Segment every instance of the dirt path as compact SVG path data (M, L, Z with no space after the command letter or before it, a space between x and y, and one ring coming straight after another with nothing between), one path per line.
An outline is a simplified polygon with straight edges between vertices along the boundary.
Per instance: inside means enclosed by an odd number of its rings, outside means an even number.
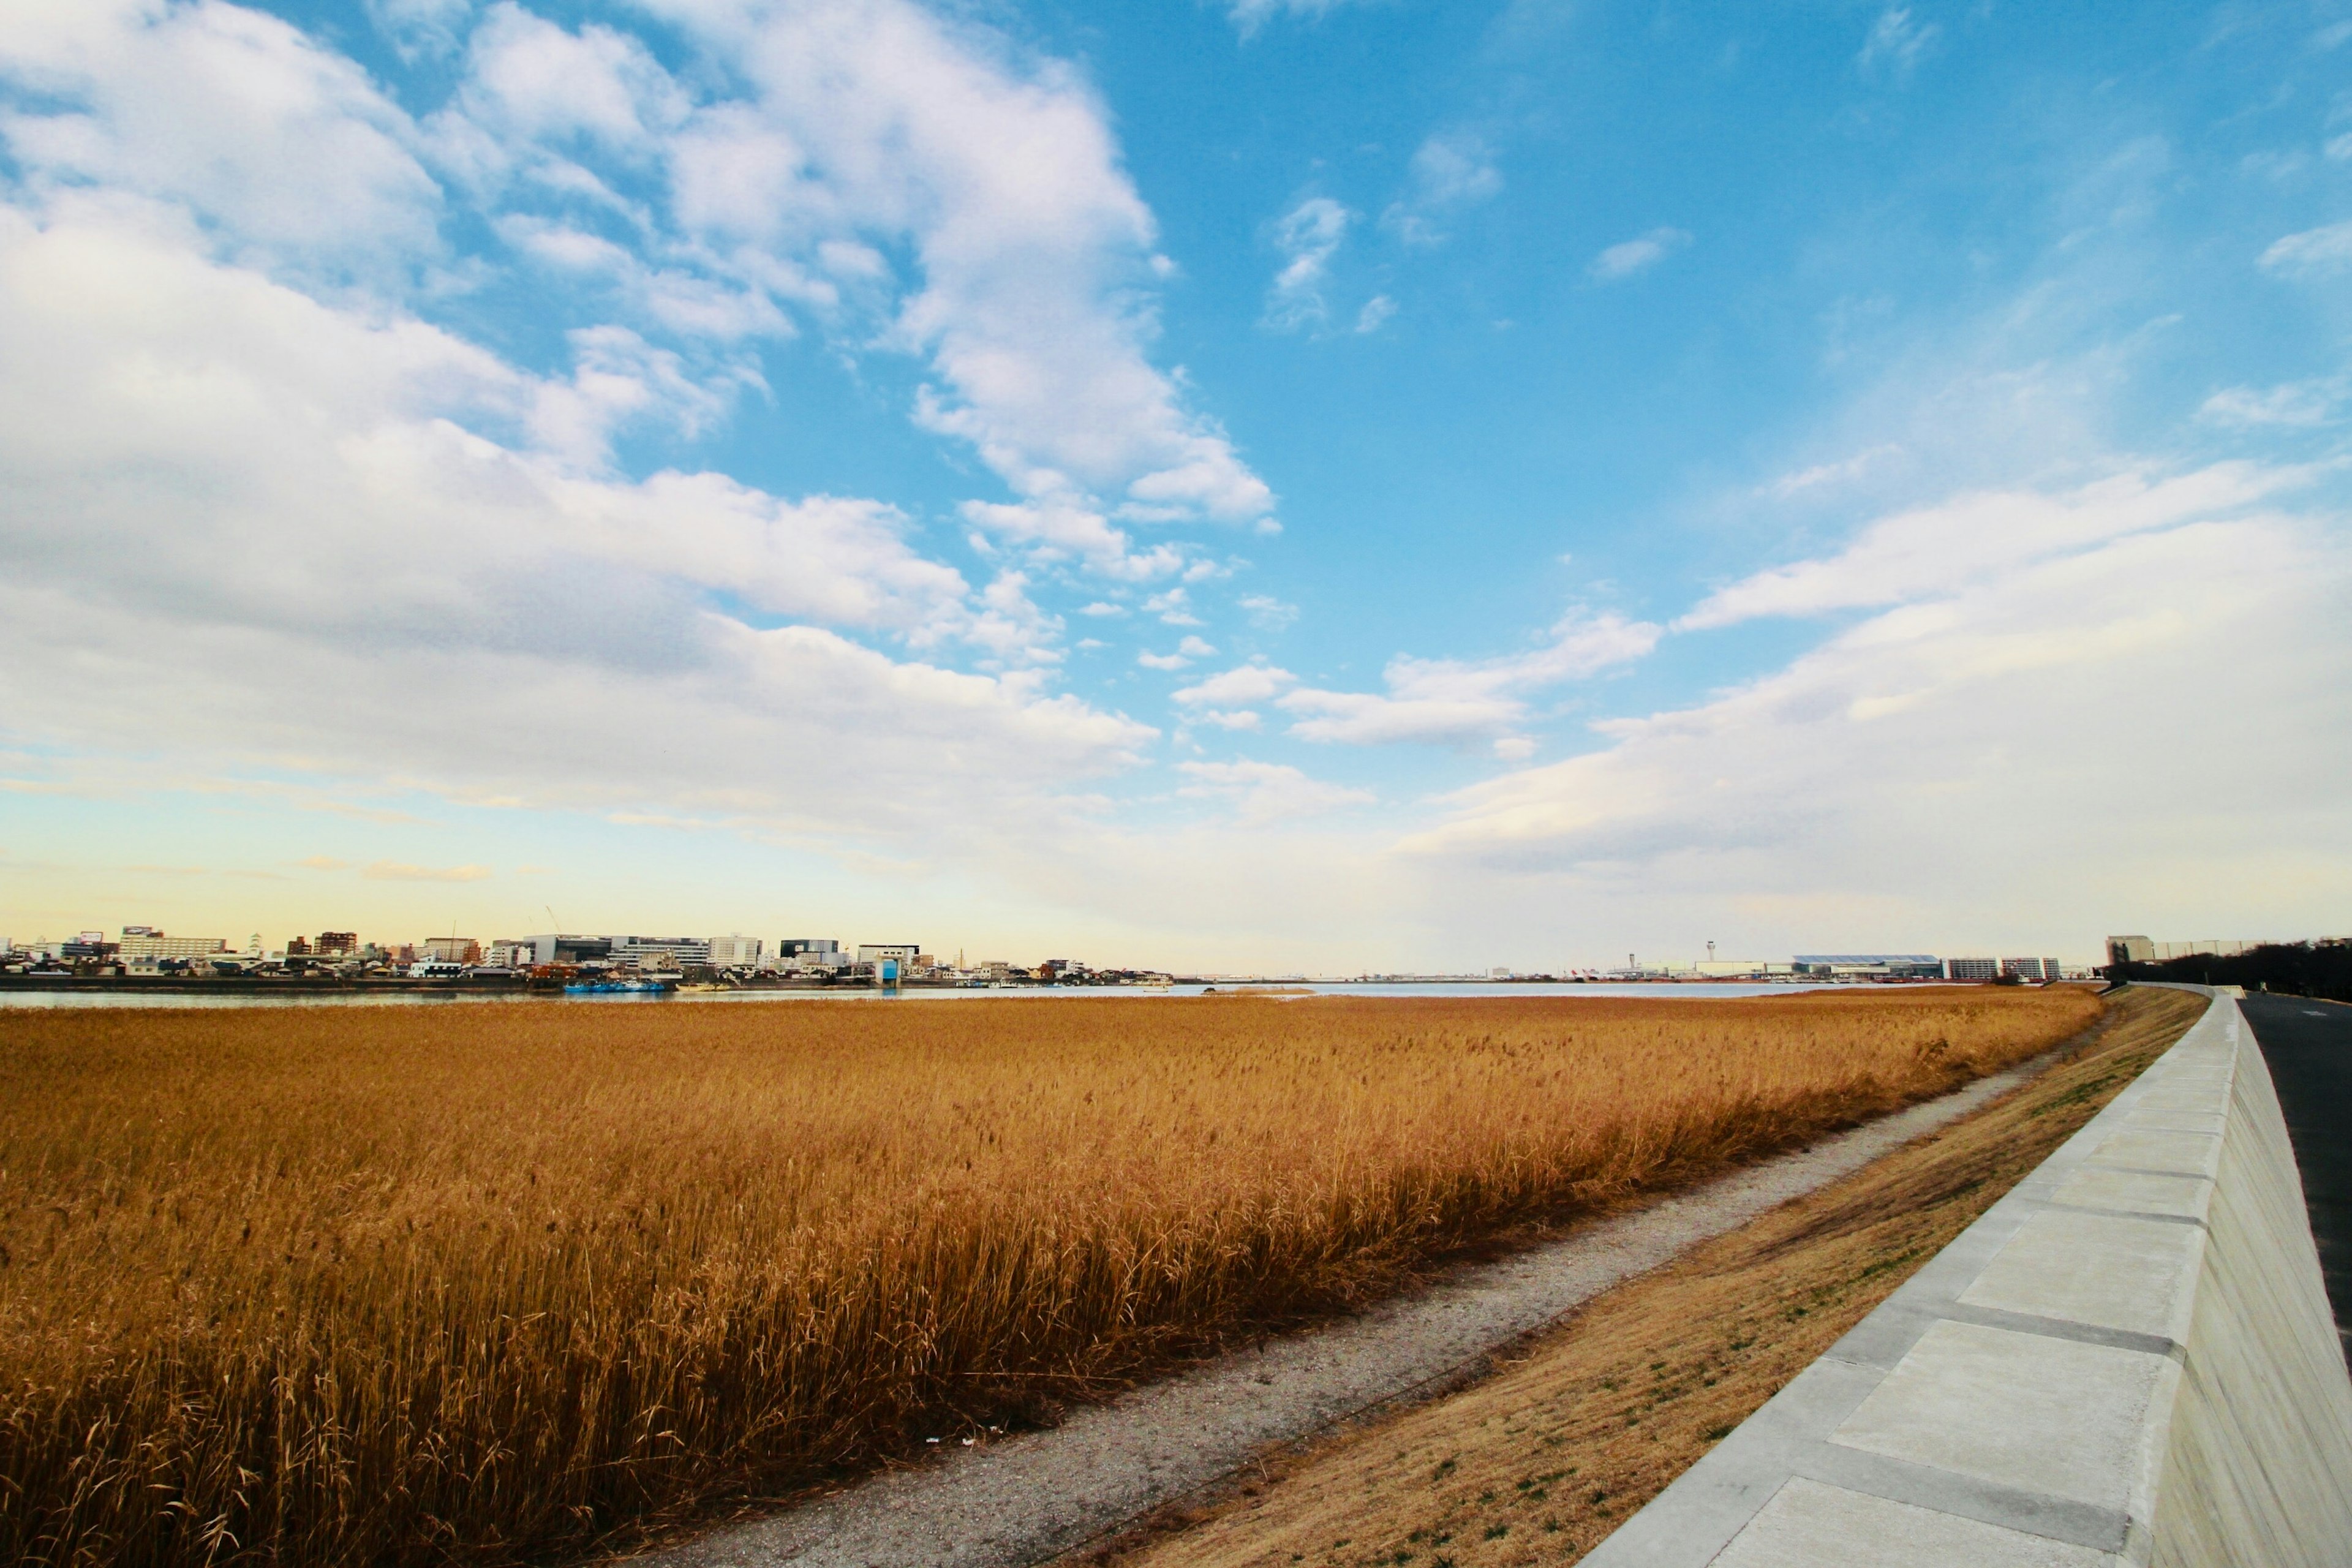
M1503 1260L1469 1268L1437 1285L1316 1331L1278 1339L1075 1414L1059 1427L947 1454L937 1463L884 1473L838 1494L763 1519L722 1527L698 1540L635 1560L654 1568L1027 1568L1111 1534L1155 1510L1229 1476L1271 1445L1292 1443L1384 1404L1430 1397L1476 1375L1489 1353L1542 1328L1613 1286L1857 1169L1902 1144L1960 1118L2032 1076L2061 1054L2053 1053L1945 1096Z

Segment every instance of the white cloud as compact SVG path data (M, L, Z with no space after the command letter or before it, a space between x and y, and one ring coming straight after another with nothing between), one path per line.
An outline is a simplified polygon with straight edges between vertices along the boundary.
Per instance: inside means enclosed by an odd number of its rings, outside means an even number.
M751 90L749 97L697 108L666 145L686 235L751 279L776 254L817 258L822 242L868 241L867 255L903 245L919 276L888 321L889 340L926 357L933 374L915 410L924 426L969 443L1024 502L1113 511L1151 520L1254 521L1271 510L1272 497L1211 420L1187 410L1175 380L1149 363L1153 290L1166 270L1153 248L1157 226L1121 167L1104 109L1078 74L1056 61L1031 59L974 22L951 22L905 0L827 0L787 8L663 0L654 7Z
M1139 654L1137 662L1145 668L1165 671L1171 671L1186 668L1196 659L1215 656L1218 649L1200 637L1188 636L1182 639L1176 651L1171 654L1160 655L1146 651Z
M475 10L473 0L364 0L368 16L405 59L455 54L462 39L464 28Z
M1192 661L1181 653L1157 654L1146 650L1138 653L1137 663L1143 668L1162 671L1172 671L1188 668Z
M2019 563L2077 551L2114 538L2237 509L2306 475L2229 462L2162 480L2127 471L2059 495L2011 491L1979 492L1873 522L1838 554L1760 572L1716 592L1675 624L1678 631L1719 626L1769 615L1804 616L1946 595L2008 571Z
M1223 799L1233 804L1237 820L1244 826L1255 826L1376 802L1375 793L1315 780L1299 769L1287 765L1243 761L1229 763L1181 763L1177 767L1196 782L1179 790L1181 795Z
M1265 24L1280 17L1317 18L1355 0L1232 0L1227 8L1229 18L1244 38L1253 37Z
M2352 266L2352 219L2286 236L2273 242L2263 253L2258 263L2266 269L2285 274L2314 276L2336 273Z
M2352 539L2340 514L2305 520L2249 515L2186 521L2110 538L2086 551L2012 561L1948 596L1889 608L1775 672L1694 707L1601 725L1602 750L1481 784L1454 797L1448 820L1412 842L1494 903L1498 889L1469 873L1473 864L1521 881L1542 900L1642 900L1653 928L1698 917L1852 938L1872 931L2003 933L2042 929L2087 952L2104 930L2314 920L2352 873L2352 831L2342 809L2342 781L2352 765L2352 672L2340 615L2352 584ZM1954 552L1972 548L1969 512L1943 507ZM2117 846L2165 846L2163 854L2117 853Z
M1649 268L1693 241L1690 233L1675 227L1658 227L1633 239L1606 247L1588 265L1588 276L1596 282L1606 284L1623 280Z
M942 808L976 821L1130 760L1152 731L1067 698L1039 697L1034 677L965 674L861 647L844 630L1024 663L1053 656L1016 574L972 593L959 573L914 552L891 508L852 498L778 499L716 474L658 473L640 482L599 476L531 443L551 403L583 395L572 382L539 379L412 318L341 310L249 270L219 264L169 211L61 192L35 217L0 208L0 529L11 565L0 587L0 661L24 677L6 697L6 727L92 758L165 754L212 776L256 768L533 804L712 812L765 823L820 820L845 833L895 831ZM660 713L661 745L614 744L614 715ZM88 703L84 689L142 692L138 703ZM940 755L973 775L950 784Z
M1297 677L1276 667L1248 665L1226 671L1173 693L1174 700L1183 704L1203 706L1240 706L1268 700L1296 684Z
M1789 499L1807 492L1843 487L1862 477L1870 468L1885 458L1900 455L1904 449L1896 444L1879 444L1843 459L1813 466L1780 476L1765 487L1765 492L1780 499Z
M1916 20L1908 6L1890 6L1876 18L1857 58L1857 65L1865 77L1886 77L1897 82L1906 81L1928 49L1934 45L1942 31L1937 24Z
M467 80L459 97L465 115L477 125L494 132L504 144L556 143L577 135L611 150L641 155L652 153L656 137L681 126L691 110L691 100L640 41L612 28L590 24L574 34L503 0L489 8L469 40Z
M15 111L0 121L0 132L37 188L83 184L185 203L212 227L224 249L265 258L283 268L380 274L438 250L439 188L413 153L414 129L352 62L317 46L285 21L230 5L165 5L92 0L14 12L0 34L0 77L52 103L43 112Z
M1447 217L1491 199L1502 189L1502 177L1483 138L1466 130L1458 129L1432 134L1417 149L1408 169L1406 189L1382 214L1381 225L1410 245L1435 245L1448 237L1441 226Z
M1376 331L1395 314L1398 308L1395 300L1386 294L1372 296L1359 311L1354 329L1359 335L1368 335Z
M1262 716L1253 710L1221 710L1213 709L1189 715L1191 721L1207 723L1225 730L1255 731L1261 727Z
M969 500L961 509L962 516L994 537L1028 546L1045 560L1077 559L1102 575L1126 582L1149 582L1180 572L1186 560L1179 546L1163 542L1139 552L1133 549L1131 537L1097 510L1064 496L1037 501L1012 504Z
M1286 331L1318 326L1328 319L1328 306L1323 294L1331 259L1340 247L1354 215L1340 204L1325 196L1304 198L1279 219L1274 228L1274 244L1285 258L1269 289L1263 319L1266 327Z
M2210 423L2238 427L2278 426L2308 428L2332 424L2347 395L2347 378L2341 376L2310 378L2259 389L2249 386L2229 387L2208 397L2199 409L2199 417Z
M1268 595L1250 595L1240 597L1238 604L1257 628L1271 632L1279 632L1286 629L1297 621L1299 614L1298 607Z
M1192 612L1187 589L1180 584L1148 597L1142 605L1146 613L1155 615L1166 625L1190 626L1204 624Z
M434 868L385 860L378 860L367 866L362 874L367 880L467 882L488 879L495 874L488 868L470 864L444 868Z
M1188 406L1179 377L1150 363L1158 288L1170 271L1091 89L1059 61L1032 58L977 22L947 20L908 0L819 0L789 8L670 0L656 5L687 65L674 75L628 32L594 23L567 30L508 3L480 15L431 0L376 0L375 19L404 48L465 47L457 92L422 126L375 89L362 68L277 18L229 5L89 4L16 17L0 42L0 74L31 96L0 128L33 190L90 184L187 205L222 256L264 262L289 279L362 277L395 296L412 285L475 287L494 262L452 253L440 230L451 202L470 202L505 241L564 278L551 303L583 331L625 328L675 359L674 392L722 408L756 377L725 346L814 319L845 353L918 354L930 372L909 412L923 426L973 448L1024 507L1145 521L1269 522L1273 498L1213 420ZM1080 555L1090 565L1133 571L1130 553L1100 548Z
M1574 610L1552 628L1550 642L1528 653L1485 660L1423 659L1400 655L1383 670L1387 692L1376 694L1298 687L1276 700L1278 706L1295 716L1290 732L1308 741L1363 745L1407 742L1462 745L1501 739L1528 716L1525 694L1643 658L1656 645L1662 628L1610 612L1597 616Z

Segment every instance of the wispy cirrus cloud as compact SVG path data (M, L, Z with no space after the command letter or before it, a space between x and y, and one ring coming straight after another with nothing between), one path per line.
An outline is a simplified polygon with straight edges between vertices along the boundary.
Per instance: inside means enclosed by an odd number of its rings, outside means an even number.
M1295 331L1322 326L1330 315L1325 295L1330 267L1356 215L1328 196L1308 196L1292 206L1273 226L1273 244L1285 259L1270 285L1262 321L1265 326L1279 331Z
M1685 230L1664 226L1625 241L1609 247L1598 253L1587 267L1587 275L1593 282L1606 284L1624 280L1649 269L1693 242L1693 236Z
M1233 0L1227 8L1228 17L1244 39L1251 37L1270 22L1284 18L1315 19L1360 0Z
M2352 219L2285 236L2268 246L2259 257L2259 265L2265 269L2284 275L2315 277L2333 275L2352 268Z
M1904 83L1940 39L1940 25L1916 17L1910 6L1892 5L1882 11L1874 22L1856 58L1856 65L1865 78Z
M428 867L386 860L379 860L367 865L361 876L372 880L433 882L469 882L488 879L496 874L488 868L469 864L441 868Z
M1448 237L1447 223L1465 211L1492 199L1503 189L1503 178L1493 152L1483 136L1465 127L1434 132L1421 142L1409 163L1404 190L1382 213L1381 226L1409 246L1442 245Z
M2167 479L2124 471L2067 493L1998 490L1964 495L1933 507L1906 511L1872 522L1839 552L1766 570L1718 589L1674 624L1678 632L1722 626L1762 616L1808 616L1957 593L1971 584L2000 575L2019 562L2061 556L2127 535L2243 509L2310 478L2308 470L2224 463Z

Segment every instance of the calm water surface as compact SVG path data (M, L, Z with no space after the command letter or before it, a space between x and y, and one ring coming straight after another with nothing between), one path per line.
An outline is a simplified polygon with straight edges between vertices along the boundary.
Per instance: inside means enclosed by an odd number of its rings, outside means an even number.
M1679 1000L1758 996L1838 987L1824 984L1539 984L1481 982L1420 984L1297 982L1176 985L1164 991L1133 987L1075 987L919 989L891 996L876 990L766 991L581 995L404 992L383 994L323 993L308 994L13 991L0 989L0 1010L131 1007L230 1007L526 1005L685 1005L701 1004L749 1005L820 1000L885 1002L979 1001L1029 997L1076 1001L1123 998L1197 996L1211 989L1224 992L1265 986L1322 995L1580 998L1623 997Z

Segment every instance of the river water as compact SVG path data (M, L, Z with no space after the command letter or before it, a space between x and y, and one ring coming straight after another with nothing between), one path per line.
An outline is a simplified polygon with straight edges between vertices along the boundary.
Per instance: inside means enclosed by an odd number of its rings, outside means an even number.
M1165 990L1129 987L919 988L889 994L876 989L845 988L821 991L758 991L564 995L558 994L487 994L460 992L320 993L146 993L114 991L37 991L0 988L0 1010L135 1007L436 1006L475 1005L748 1005L819 1000L880 1002L988 1001L1013 998L1049 998L1070 1001L1197 996L1207 991L1274 990L1294 994L1397 997L1501 997L1700 999L1768 995L1832 987L1823 983L1541 984L1513 982L1408 983L1285 981L1176 985Z

